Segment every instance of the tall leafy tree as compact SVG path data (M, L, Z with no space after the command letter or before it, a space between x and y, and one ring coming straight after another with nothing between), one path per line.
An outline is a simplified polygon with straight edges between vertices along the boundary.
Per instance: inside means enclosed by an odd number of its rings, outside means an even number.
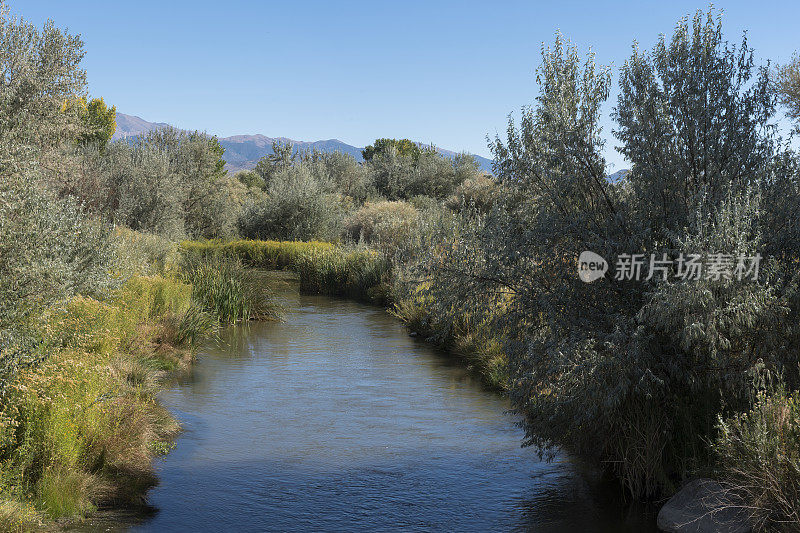
M6 4L0 1L0 160L6 165L18 168L68 139L73 139L83 131L83 125L76 113L62 114L63 103L85 95L86 83L85 71L79 66L84 54L81 38L61 31L49 20L40 28L22 19L11 15Z
M82 114L88 133L82 136L83 142L92 142L97 143L100 148L104 149L113 136L116 130L116 106L108 107L102 97L100 98L94 98L85 103L85 110Z
M619 150L634 166L627 178L634 189L637 202L637 217L649 219L647 225L665 235L686 226L693 211L700 206L709 209L718 205L732 187L741 190L764 179L774 150L772 119L776 102L767 67L755 66L752 51L744 38L737 48L724 41L720 19L709 13L680 21L671 40L662 37L650 54L635 47L631 57L622 68L620 84L621 91L615 116L619 126L615 134L622 143Z
M796 128L800 131L800 55L796 54L790 63L779 68L778 73L777 84L782 103L786 108L788 116L797 123Z
M108 151L111 171L108 178L109 198L108 206L109 214L118 221L135 229L154 232L177 238L187 235L193 237L217 237L231 235L234 231L237 207L241 202L233 197L239 180L228 176L225 169L224 150L217 138L198 132L187 133L167 127L154 130L132 144L121 142L114 143Z
M396 151L398 155L415 159L419 157L421 150L418 144L408 139L401 139L381 138L376 140L373 144L369 145L362 150L362 156L365 161L371 161L376 154L385 154L388 150L392 149Z
M433 245L419 272L435 280L426 286L441 315L493 317L497 330L505 333L513 400L525 413L530 443L546 448L555 442L614 471L634 495L653 496L708 460L706 441L713 436L716 417L726 408L746 406L752 378L764 365L795 379L798 347L796 281L790 261L770 260L755 283L705 277L698 281L642 277L639 281L614 279L614 260L624 254L665 254L675 260L681 253L751 255L770 249L764 236L797 246L794 230L767 227L778 185L796 169L778 153L771 122L776 108L767 67L757 67L745 40L737 47L724 42L720 20L700 11L693 17L680 20L671 38L663 37L649 53L636 48L623 68L615 114L620 150L633 164L627 180L613 185L606 178L599 114L610 90L610 72L557 36L553 48L544 48L537 76L540 92L533 107L523 109L519 126L510 121L506 138L494 141L495 171L502 183L502 197L486 215L468 213ZM589 285L577 277L577 256L586 249L609 259L613 273ZM797 198L796 187L779 189Z
M275 140L272 144L272 153L265 156L258 161L254 170L263 180L265 189L268 187L271 179L276 173L292 166L297 157L297 153L292 143Z

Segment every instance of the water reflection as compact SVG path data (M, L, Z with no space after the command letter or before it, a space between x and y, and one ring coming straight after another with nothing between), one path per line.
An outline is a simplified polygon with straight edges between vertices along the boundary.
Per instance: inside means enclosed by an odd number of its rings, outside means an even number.
M410 338L396 321L381 310L345 301L300 296L291 290L286 293L287 318L283 323L257 323L226 331L226 342L202 352L192 373L162 395L163 400L186 428L175 449L159 466L161 484L148 495L156 513L105 517L81 527L85 530L180 531L436 530L483 531L640 531L652 529L652 519L637 513L631 518L598 487L577 474L569 461L540 462L533 450L520 448L521 433L505 399L482 389L466 372L424 344Z

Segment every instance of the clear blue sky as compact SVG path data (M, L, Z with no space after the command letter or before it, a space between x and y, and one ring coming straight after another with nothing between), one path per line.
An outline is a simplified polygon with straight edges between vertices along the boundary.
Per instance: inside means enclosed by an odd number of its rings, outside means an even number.
M505 129L507 115L534 101L536 90L534 75L542 42L551 42L557 29L583 49L593 47L599 62L620 67L635 39L649 49L660 33L670 33L677 19L709 4L683 1L639 2L495 2L263 1L143 0L132 2L9 0L12 11L38 23L48 18L84 38L90 93L104 98L122 112L222 136L260 133L303 140L336 138L361 147L377 137L404 137L488 156L485 137ZM716 1L715 5L723 10L727 38L736 42L745 28L759 56L784 62L800 47L800 1ZM618 169L625 165L615 150L607 119L608 159Z

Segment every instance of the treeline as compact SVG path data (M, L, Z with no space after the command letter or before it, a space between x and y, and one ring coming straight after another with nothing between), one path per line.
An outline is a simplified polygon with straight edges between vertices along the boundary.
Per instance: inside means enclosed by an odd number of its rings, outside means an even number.
M495 176L484 175L469 155L449 159L407 140L380 139L364 150L364 164L341 153L301 152L281 143L251 171L225 173L223 151L214 137L164 128L133 140L113 142L113 108L87 96L80 40L48 24L39 29L2 11L0 20L0 294L0 497L0 520L44 511L55 517L84 512L100 500L87 495L130 464L114 442L113 421L150 403L153 391L137 397L142 367L156 352L193 344L214 323L271 316L271 309L250 305L261 298L242 266L291 267L301 275L301 288L384 303L414 330L460 354L493 385L505 390L525 417L528 443L546 449L558 445L614 474L631 496L662 498L693 476L714 476L752 503L753 524L765 527L800 523L800 411L796 406L800 377L799 285L800 156L775 128L783 103L796 120L800 106L800 59L777 70L757 64L748 43L728 44L712 11L684 19L649 52L637 47L620 70L613 134L632 169L621 182L608 181L600 116L611 90L611 74L560 36L542 53L537 100L493 144ZM610 261L637 254L671 260L663 275L619 280L612 272L590 284L579 279L576 260L582 251L593 251ZM704 260L719 254L764 258L755 280L724 276L677 279L675 260L695 254ZM70 427L68 413L46 400L69 385L69 401L79 401L91 416ZM162 419L149 441L127 436L137 450L166 447L169 424ZM82 371L88 361L102 363L112 381L99 381ZM120 388L124 402L93 402L109 388ZM152 455L143 451L132 459L146 487L149 470L140 468ZM117 406L100 426L93 426L108 405ZM176 357L158 357L161 366L176 366ZM81 375L80 388L59 378ZM120 318L114 325L99 320L106 314ZM103 439L92 440L95 427L104 428ZM262 240L328 241L287 244ZM117 368L132 357L138 366ZM109 499L131 497L110 491Z
M528 443L545 449L558 445L593 462L616 476L631 495L653 499L668 495L691 477L710 476L721 480L729 495L743 498L755 527L797 529L800 525L800 440L797 396L800 385L800 306L797 263L800 250L800 155L776 128L782 101L797 118L800 59L777 70L757 63L745 39L735 46L724 39L720 18L711 11L680 20L672 36L662 36L651 51L635 47L619 73L619 95L612 113L614 138L632 169L618 184L607 181L600 119L612 85L610 68L597 66L592 55L584 57L559 34L553 46L543 49L537 101L492 144L499 187L489 211L463 211L456 221L423 237L417 260L405 263L409 298L447 328L459 328L466 321L500 336L508 367L508 390L515 405L525 413ZM611 271L602 279L586 284L577 274L577 258L584 250L598 254L610 262ZM695 254L706 266L722 257L731 263L726 275L704 270L697 279L681 277L680 264ZM617 275L618 260L636 255L645 259L641 277ZM762 258L757 276L732 276L738 258ZM646 274L651 255L669 265L653 277Z
M421 212L445 208L457 209L470 203L486 207L498 183L493 177L480 171L476 158L464 153L449 159L432 148L422 148L408 140L383 139L364 150L369 157L364 164L341 152L297 151L291 144L275 142L272 153L259 161L254 170L226 173L223 149L215 137L163 127L136 138L110 142L106 139L62 145L56 157L57 170L41 169L49 189L59 198L70 198L90 218L173 239L229 239L237 237L285 240L316 240L367 244L387 241L393 232L407 231L418 219ZM414 149L399 150L397 146L412 145Z
M286 240L340 240L352 232L356 219L364 217L363 207L367 204L369 211L381 211L385 218L410 217L414 210L413 206L446 199L476 180L492 181L480 172L476 159L463 153L450 160L432 149L421 149L408 140L380 144L378 150L371 146L364 150L370 156L363 165L347 154L338 152L326 153L315 151L297 153L290 144L273 144L273 154L260 160L254 170L237 173L237 178L248 186L255 200L247 206L239 218L239 231L242 236L253 238L276 238ZM408 154L396 148L404 142L417 148Z
M288 240L371 240L374 227L363 227L366 219L412 220L418 209L448 200L453 205L473 194L487 194L496 184L492 177L481 172L475 158L465 153L448 159L431 147L422 148L408 140L381 139L364 151L368 158L364 164L341 152L298 151L289 143L274 142L273 153L261 159L253 170L230 175L225 171L224 150L214 136L164 127L135 138L109 142L108 138L87 133L74 144L61 145L58 153L49 155L56 164L42 170L50 188L58 197L74 199L88 215L139 231L157 234L175 240L243 237Z
M237 261L190 261L181 256L174 238L223 235L235 230L237 221L229 206L246 187L225 175L221 149L213 137L164 129L130 143L113 143L115 109L86 94L85 72L79 66L84 53L80 39L48 23L40 28L14 17L0 1L0 531L27 531L45 527L48 519L81 517L106 504L140 504L147 489L156 483L152 460L169 450L179 425L155 399L165 373L187 367L199 342L214 336L219 325L273 317L278 313L262 283Z

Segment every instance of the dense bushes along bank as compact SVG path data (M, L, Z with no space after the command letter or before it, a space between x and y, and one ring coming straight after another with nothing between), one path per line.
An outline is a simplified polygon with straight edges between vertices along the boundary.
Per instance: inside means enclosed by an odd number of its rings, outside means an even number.
M421 291L408 291L400 284L392 263L384 255L371 248L362 246L344 246L318 242L290 242L247 240L222 241L209 240L205 241L186 241L181 244L181 250L187 257L208 259L217 257L234 258L251 267L267 269L287 269L298 273L301 292L308 294L322 294L347 298L388 307L410 330L460 358L492 388L505 389L507 382L507 368L500 341L484 321L476 323L463 314L446 321Z
M22 531L39 527L48 519L83 516L104 504L138 504L156 480L152 467L153 458L168 451L180 426L154 398L166 373L183 370L192 362L193 349L201 340L215 335L217 325L250 319L275 317L276 313L264 285L236 260L184 261L170 241L120 230L115 237L117 287L99 297L76 295L61 305L41 311L32 322L26 336L34 341L34 353L21 357L15 371L6 370L2 377L0 413L0 531Z
M105 301L79 296L45 318L44 331L52 351L43 363L20 371L6 384L0 420L0 530L24 530L37 524L42 517L56 518L82 515L107 502L137 502L155 481L150 461L157 455L169 449L171 439L178 430L178 423L155 401L158 377L163 371L185 367L191 359L191 347L198 336L186 330L192 314L190 285L161 277L138 276L131 279Z

